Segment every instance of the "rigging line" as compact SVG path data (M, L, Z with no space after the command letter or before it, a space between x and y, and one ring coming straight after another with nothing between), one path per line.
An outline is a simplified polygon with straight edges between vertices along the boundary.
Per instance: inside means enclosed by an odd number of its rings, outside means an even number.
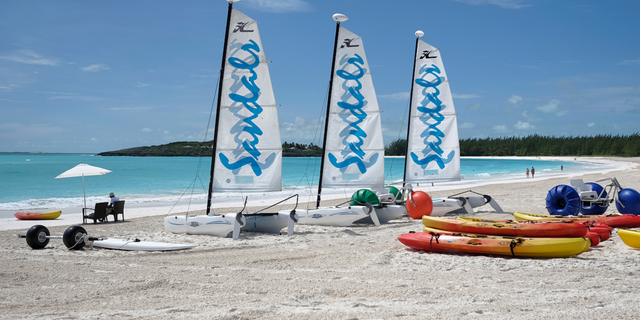
M191 199L190 197L189 201L188 209L186 213L187 214L190 207L191 200L193 197L195 186L195 181L199 179L202 185L200 177L200 173L202 161L202 157L198 157L198 163L194 179L185 190L181 196L180 196L169 210L168 215L170 214L173 209L177 204L183 197L190 188L192 188ZM203 142L207 141L208 134L211 122L213 112L217 95L218 89L220 83L219 76L216 82L213 99L212 102L205 132ZM203 190L205 190L204 187L203 185Z

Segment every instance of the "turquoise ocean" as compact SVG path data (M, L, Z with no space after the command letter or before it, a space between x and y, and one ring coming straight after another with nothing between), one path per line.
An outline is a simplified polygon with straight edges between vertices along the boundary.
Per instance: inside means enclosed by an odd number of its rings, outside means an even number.
M208 188L210 167L210 158L184 157L103 157L90 154L35 154L0 154L0 210L21 210L81 206L83 197L82 177L74 178L53 179L58 175L80 163L84 163L104 168L113 171L105 175L85 177L85 183L87 202L107 201L109 192L113 192L121 198L140 203L156 201L195 194L204 197ZM560 173L560 166L564 166L564 173L585 171L585 169L597 169L598 164L572 161L554 161L519 159L463 158L461 162L462 181L467 182L490 179L503 180L525 177L525 168L536 167L537 176ZM283 158L283 192L294 193L298 190L309 190L317 187L320 162L320 158ZM404 157L385 157L385 180L387 184L397 183L402 180L404 165Z

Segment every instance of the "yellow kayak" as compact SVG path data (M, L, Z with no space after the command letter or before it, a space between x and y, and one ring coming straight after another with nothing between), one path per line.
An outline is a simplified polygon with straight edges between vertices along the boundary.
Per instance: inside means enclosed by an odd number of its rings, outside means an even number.
M18 219L23 220L49 220L58 218L61 214L60 210L56 211L46 212L18 212L13 215Z
M617 232L620 237L623 241L626 244L631 247L640 249L640 231L636 230L632 230L620 229Z
M596 215L590 215L575 217L568 217L556 215L544 215L514 212L515 219L519 221L545 221L549 222L562 220L567 221L575 221L579 222L588 221L596 221L607 225L614 228L633 228L640 227L640 215L626 214Z
M418 249L437 252L440 251L451 251L480 254L501 255L537 258L561 258L568 257L582 253L589 249L591 245L591 240L583 238L538 238L493 236L452 232L428 227L424 227L420 243L415 243L410 246Z

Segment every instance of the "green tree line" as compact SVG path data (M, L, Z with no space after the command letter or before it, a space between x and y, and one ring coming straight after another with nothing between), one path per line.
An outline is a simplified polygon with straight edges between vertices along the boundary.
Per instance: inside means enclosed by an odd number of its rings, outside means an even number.
M560 137L533 135L523 137L489 138L480 139L476 138L463 139L459 140L461 156L605 156L636 157L640 156L640 134L636 133L629 135L603 135L575 137ZM386 149L386 155L404 156L406 148L406 139L398 139L390 144Z

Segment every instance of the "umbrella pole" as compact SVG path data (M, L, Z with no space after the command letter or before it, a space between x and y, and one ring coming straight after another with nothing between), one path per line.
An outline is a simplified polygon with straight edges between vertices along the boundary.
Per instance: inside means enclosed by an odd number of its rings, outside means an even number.
M83 209L84 208L88 207L86 205L86 193L85 189L84 174L82 175L83 187L83 193L84 201L84 205Z

